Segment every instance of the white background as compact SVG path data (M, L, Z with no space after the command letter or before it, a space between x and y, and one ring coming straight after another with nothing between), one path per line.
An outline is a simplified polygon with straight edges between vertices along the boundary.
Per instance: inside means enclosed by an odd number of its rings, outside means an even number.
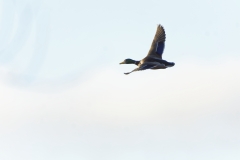
M0 0L0 160L50 160L54 159L63 160L160 160L215 160L240 160L240 111L239 106L240 82L240 59L239 55L240 49L239 41L240 33L240 2L236 0L223 1L219 0L209 0L158 1L154 0L142 1L120 1L36 0ZM167 39L163 58L168 61L177 63L174 67L164 70L137 72L126 77L123 72L131 71L136 66L130 65L119 65L125 58L140 59L146 56L158 23L163 25L166 31Z

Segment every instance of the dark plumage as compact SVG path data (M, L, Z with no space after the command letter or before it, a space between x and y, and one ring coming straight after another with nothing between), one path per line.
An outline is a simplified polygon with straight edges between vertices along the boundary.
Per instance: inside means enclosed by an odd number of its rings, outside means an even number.
M135 71L137 71L149 69L165 69L169 67L171 67L175 65L175 63L171 62L167 62L167 61L162 59L162 55L164 50L165 44L166 36L164 28L160 25L158 25L157 30L154 37L152 44L147 56L140 61L136 61L131 59L126 59L122 62L119 64L135 64L139 67L130 72L124 74L129 74Z

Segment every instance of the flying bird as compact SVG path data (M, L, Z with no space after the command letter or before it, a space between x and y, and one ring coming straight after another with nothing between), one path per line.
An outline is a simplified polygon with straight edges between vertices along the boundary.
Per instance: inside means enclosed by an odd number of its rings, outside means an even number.
M167 62L167 61L162 59L162 55L164 50L166 37L165 31L163 27L159 24L157 28L157 30L150 49L146 57L139 61L134 60L127 58L129 59L126 59L122 62L119 64L134 64L138 66L138 67L130 72L125 73L123 73L127 75L131 73L136 71L140 71L148 69L165 69L169 67L172 67L176 64L172 62Z

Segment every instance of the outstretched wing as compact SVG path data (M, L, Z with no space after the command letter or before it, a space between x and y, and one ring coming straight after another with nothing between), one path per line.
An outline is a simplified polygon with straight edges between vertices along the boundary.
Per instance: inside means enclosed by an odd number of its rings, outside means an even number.
M156 33L154 38L150 49L148 55L156 56L160 58L162 58L162 56L164 49L165 44L166 36L164 28L160 25L158 25Z
M126 75L136 71L146 70L147 69L151 69L157 66L155 65L157 64L142 64L141 66L135 69L130 72L125 73L123 74L127 74Z

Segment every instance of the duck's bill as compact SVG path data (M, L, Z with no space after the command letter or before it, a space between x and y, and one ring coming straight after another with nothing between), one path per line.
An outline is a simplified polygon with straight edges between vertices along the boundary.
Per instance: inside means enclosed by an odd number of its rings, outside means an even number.
M118 63L121 64L125 64L125 62L120 62L122 63Z

